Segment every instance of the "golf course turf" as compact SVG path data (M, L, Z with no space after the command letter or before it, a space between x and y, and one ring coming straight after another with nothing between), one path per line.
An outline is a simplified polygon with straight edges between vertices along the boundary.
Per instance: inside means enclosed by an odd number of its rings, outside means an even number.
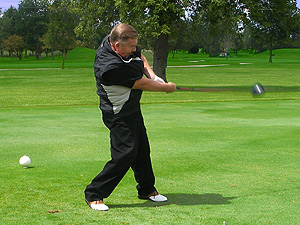
M231 54L229 58L210 58L203 54L190 54L179 52L173 57L169 56L168 66L190 66L188 67L167 67L167 78L179 86L192 88L233 89L225 91L178 91L168 94L164 93L144 92L141 103L151 147L151 154L157 189L162 194L168 197L169 201L164 203L155 203L137 198L136 185L131 169L105 203L111 208L106 212L92 211L85 202L83 192L86 186L110 158L108 131L102 122L99 110L93 71L93 62L95 51L83 48L76 48L68 53L64 71L60 69L61 59L57 56L53 62L51 58L43 58L38 61L33 58L23 59L0 58L0 170L1 178L0 191L0 224L209 224L245 224L249 225L272 224L299 224L300 196L300 143L299 139L300 123L300 49L283 49L274 51L275 58L273 63L268 63L268 52L257 54L240 53L236 56ZM260 96L253 96L250 91L252 85L257 82L263 84L267 92ZM28 170L19 165L19 158L27 154L32 160ZM196 67L193 65L218 65L220 66ZM151 53L145 53L151 64Z

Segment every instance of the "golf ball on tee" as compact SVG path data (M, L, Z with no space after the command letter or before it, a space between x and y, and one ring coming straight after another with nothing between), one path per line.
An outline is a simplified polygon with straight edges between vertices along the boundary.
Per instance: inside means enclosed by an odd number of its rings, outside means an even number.
M19 161L20 165L25 167L26 169L29 164L30 166L31 160L31 159L27 156L22 156Z

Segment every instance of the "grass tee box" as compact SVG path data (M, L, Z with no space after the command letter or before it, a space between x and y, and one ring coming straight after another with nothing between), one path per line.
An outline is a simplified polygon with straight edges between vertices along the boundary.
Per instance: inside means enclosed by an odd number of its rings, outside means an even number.
M128 173L114 192L106 201L111 210L104 213L91 210L84 202L84 188L101 169L110 157L108 131L102 123L99 110L92 65L95 51L79 48L69 53L64 70L55 68L59 58L41 60L7 61L0 57L0 141L1 175L0 218L1 224L219 224L279 224L299 224L300 197L299 192L300 179L299 160L300 96L298 91L275 90L266 92L262 97L254 98L250 91L252 83L260 81L266 87L283 87L292 89L300 86L300 58L299 49L275 51L274 64L269 64L263 54L232 56L227 60L223 58L208 58L202 55L178 54L169 59L169 65L177 66L198 65L197 67L167 67L167 78L179 86L190 87L235 87L236 91L212 92L192 92L180 91L168 94L161 93L143 92L142 106L152 151L153 168L156 175L156 185L159 191L170 199L167 203L154 203L138 199L132 171ZM28 155L32 162L26 170L18 163L22 155ZM202 65L214 65L216 66L199 67Z

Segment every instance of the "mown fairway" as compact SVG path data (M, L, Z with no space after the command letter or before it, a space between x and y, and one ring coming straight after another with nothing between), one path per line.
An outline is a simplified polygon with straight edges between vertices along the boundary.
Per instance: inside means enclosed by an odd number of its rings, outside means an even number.
M177 53L174 58L169 57L169 66L183 66L167 68L168 80L185 87L232 87L233 91L213 92L188 92L180 91L168 94L144 92L142 100L142 107L152 150L152 159L158 190L169 198L169 202L158 204L138 199L132 171L129 171L114 192L105 202L111 209L107 212L92 211L85 203L83 192L86 186L110 158L109 143L109 134L102 122L98 107L98 101L93 74L93 62L95 51L78 48L69 53L66 63L66 70L58 69L61 65L61 59L43 58L40 62L32 58L21 61L0 58L0 170L1 178L0 191L0 224L213 224L269 224L299 224L300 196L300 143L299 139L300 123L300 49L275 50L274 64L268 64L267 53L252 55L244 53L228 58L209 58L200 54L194 55ZM268 88L266 94L260 97L253 97L250 92L251 85L258 81ZM23 169L18 163L19 158L25 154L31 157L32 163L30 169ZM210 67L182 67L187 65L208 66Z

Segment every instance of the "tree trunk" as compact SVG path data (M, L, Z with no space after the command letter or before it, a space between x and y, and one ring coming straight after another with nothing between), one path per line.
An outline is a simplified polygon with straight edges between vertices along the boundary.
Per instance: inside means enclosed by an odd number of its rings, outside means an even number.
M62 69L64 69L65 60L66 50L65 49L61 52L63 53L62 60L63 58L62 65Z
M166 72L168 53L168 35L166 34L161 34L155 42L154 47L154 54L153 65L153 69L156 74L156 75L160 77L166 81Z
M273 54L272 51L273 49L272 44L272 40L270 43L270 50L269 48L270 52L269 59L269 63L272 63Z
M19 59L21 62L22 56L22 51L21 51L17 53Z
M40 50L36 50L36 59L39 60L41 59L41 54Z
M54 49L52 47L51 52L52 59L54 62Z

